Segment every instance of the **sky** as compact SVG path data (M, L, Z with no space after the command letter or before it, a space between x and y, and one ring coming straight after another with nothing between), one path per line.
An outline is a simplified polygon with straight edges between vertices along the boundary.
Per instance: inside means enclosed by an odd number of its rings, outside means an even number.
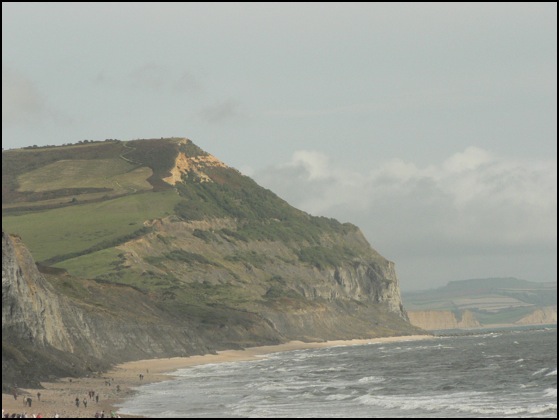
M358 225L374 249L393 262L403 291L437 288L453 280L510 276L538 282L557 282L557 3L55 3L2 3L2 145L4 149L92 140L185 137L302 210Z

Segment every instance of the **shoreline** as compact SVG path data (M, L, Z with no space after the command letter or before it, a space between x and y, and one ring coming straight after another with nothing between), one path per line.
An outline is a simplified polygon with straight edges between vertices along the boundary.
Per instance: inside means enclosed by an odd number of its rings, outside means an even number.
M2 394L2 408L5 413L15 413L40 414L44 417L54 417L55 413L64 418L74 418L95 417L95 413L104 411L105 417L110 417L112 412L117 413L122 403L135 395L137 386L174 379L172 373L179 369L205 364L254 360L265 355L280 352L318 348L397 342L414 341L437 338L433 335L410 335L347 340L335 340L320 342L309 342L295 341L274 345L251 347L241 350L225 350L212 354L178 357L149 359L127 362L114 366L111 370L97 376L74 378L62 378L54 382L42 382L43 389L18 388L18 397L16 401L11 394ZM100 397L98 402L87 394L92 390ZM28 397L32 399L31 407L25 406L23 402ZM138 418L142 417L123 414L119 417ZM76 398L80 399L79 408L76 404ZM82 405L85 399L87 406ZM40 401L37 400L40 392Z

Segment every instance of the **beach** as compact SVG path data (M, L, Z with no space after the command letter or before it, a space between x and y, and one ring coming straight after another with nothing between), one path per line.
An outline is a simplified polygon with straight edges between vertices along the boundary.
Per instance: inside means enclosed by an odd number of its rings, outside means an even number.
M172 373L178 369L204 364L252 360L272 353L305 349L393 342L413 341L432 338L432 335L413 335L349 340L337 340L321 342L310 342L294 341L277 345L252 347L241 350L227 350L211 354L196 356L151 359L128 362L117 365L109 371L95 376L76 378L63 378L54 382L42 382L43 389L17 388L17 399L11 394L2 394L2 408L4 413L25 413L29 416L40 413L42 417L52 417L56 414L63 418L74 418L95 417L95 413L104 412L104 417L111 417L111 412L117 413L119 403L133 395L137 386L172 379ZM32 399L31 407L25 405L24 401L28 398ZM90 392L95 392L95 396L90 398ZM79 401L79 407L76 403L76 397ZM133 417L122 415L120 417Z

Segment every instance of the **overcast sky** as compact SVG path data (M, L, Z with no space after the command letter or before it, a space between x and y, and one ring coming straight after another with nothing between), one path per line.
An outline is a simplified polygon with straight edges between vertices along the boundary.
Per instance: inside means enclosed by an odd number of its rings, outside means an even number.
M557 3L395 3L262 3L2 3L2 144L6 148L117 138L122 140L173 136L188 137L203 149L251 177L300 209L358 225L374 248L395 263L403 290L434 288L459 279L512 276L534 281L557 281Z

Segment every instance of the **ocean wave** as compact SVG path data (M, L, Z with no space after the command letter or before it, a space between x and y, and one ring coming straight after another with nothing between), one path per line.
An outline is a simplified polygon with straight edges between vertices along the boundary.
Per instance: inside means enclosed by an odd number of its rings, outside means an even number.
M332 394L325 397L326 402L327 401L341 401L346 400L352 398L352 395L338 394Z
M522 340L517 336L521 346L513 346L509 333L493 340L468 336L450 337L438 344L428 342L389 344L372 347L357 346L341 349L318 349L281 353L265 360L189 368L180 379L140 387L133 399L124 403L124 412L151 417L160 417L172 413L179 417L245 417L292 418L385 417L389 418L400 417L538 417L556 418L557 402L556 379L556 335L549 333L535 341L532 332L523 332ZM476 346L479 341L485 342L484 347Z
M384 382L386 379L384 377L374 376L369 376L361 378L356 382L360 383L377 383Z
M376 406L384 409L413 411L420 410L427 412L439 412L444 411L448 413L457 412L475 415L510 416L525 414L533 415L547 413L556 409L556 404L550 403L525 405L521 403L515 404L509 401L504 404L502 400L497 400L484 393L476 392L451 393L450 394L412 397L408 395L396 396L395 395L387 396L365 395L355 398L355 402L366 405Z
M549 368L543 368L536 371L537 372L532 373L532 376L535 376L541 374L547 370Z
M557 389L555 388L548 388L544 390L544 396L549 397L557 398Z

